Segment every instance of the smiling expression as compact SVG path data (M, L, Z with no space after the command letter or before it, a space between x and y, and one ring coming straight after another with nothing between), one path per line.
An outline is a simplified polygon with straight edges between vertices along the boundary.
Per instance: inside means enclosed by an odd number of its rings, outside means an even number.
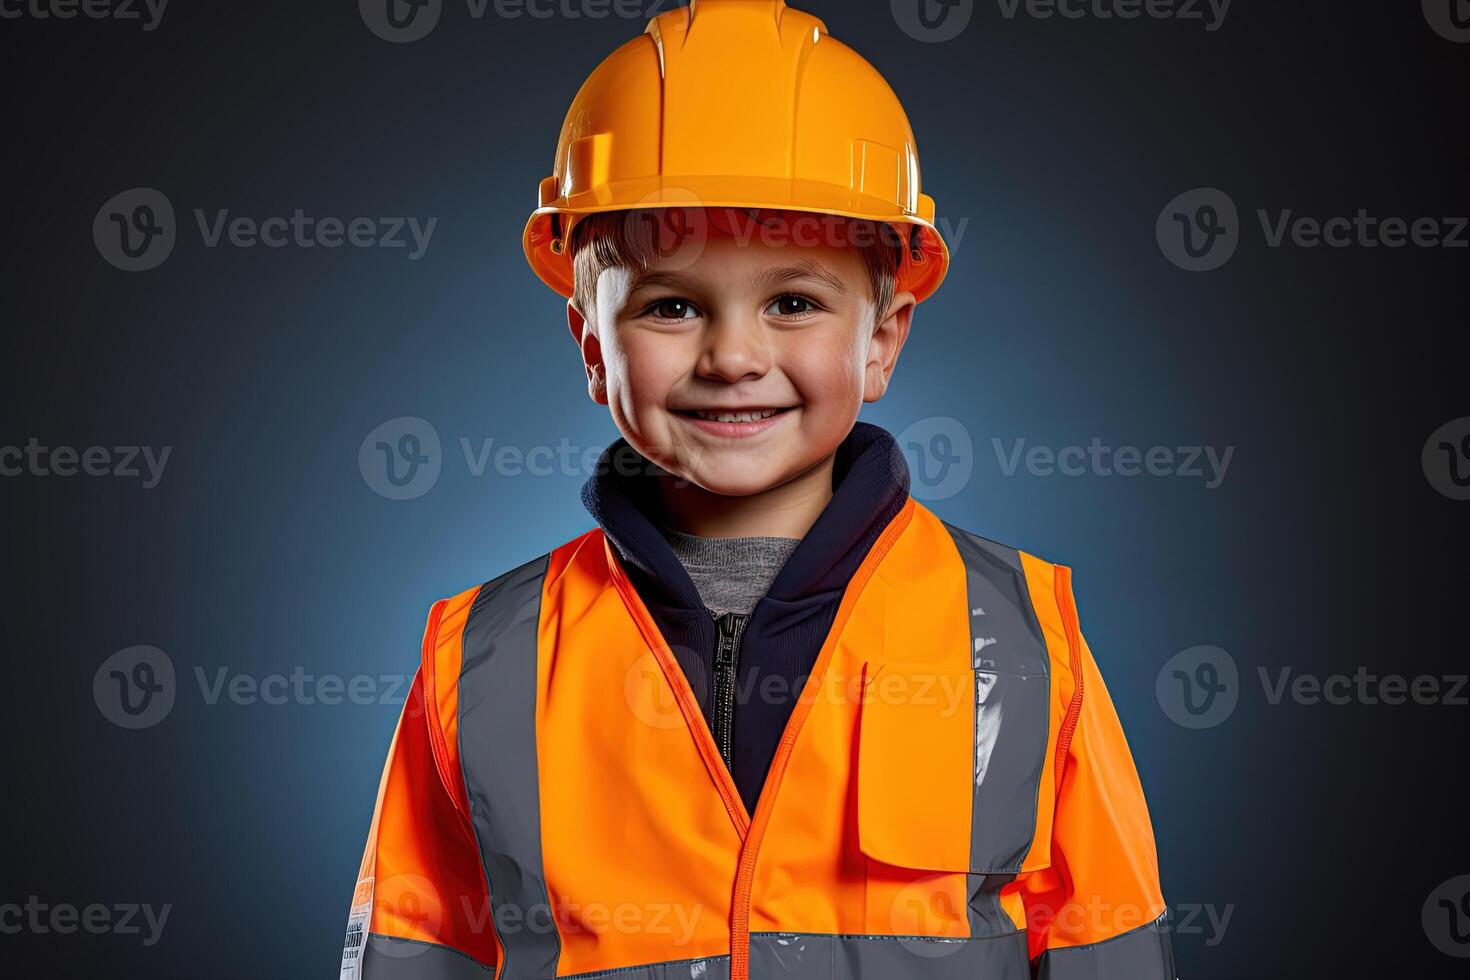
M720 495L746 495L784 484L827 459L851 430L863 402L877 401L884 393L909 327L914 297L905 291L896 295L883 320L875 325L873 293L865 262L853 247L744 241L711 234L691 258L687 249L640 272L618 267L603 270L596 287L596 329L586 330L581 314L569 305L569 326L581 345L593 400L608 405L617 427L635 449L670 473Z

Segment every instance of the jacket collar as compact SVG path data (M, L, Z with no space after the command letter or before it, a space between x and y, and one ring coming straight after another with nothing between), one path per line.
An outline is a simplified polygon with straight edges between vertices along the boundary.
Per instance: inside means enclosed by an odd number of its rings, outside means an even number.
M784 604L841 592L877 538L908 499L910 479L907 461L893 436L877 425L858 421L836 450L833 472L834 495L772 582L767 596ZM658 468L620 436L600 455L594 475L582 486L581 500L617 549L646 604L684 611L704 611L697 589L650 514L655 514Z

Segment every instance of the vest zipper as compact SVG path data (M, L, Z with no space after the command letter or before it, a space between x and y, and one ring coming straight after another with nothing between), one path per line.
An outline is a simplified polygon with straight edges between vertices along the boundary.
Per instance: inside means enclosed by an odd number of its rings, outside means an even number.
M714 664L715 687L713 732L717 746L728 770L733 768L732 748L733 718L741 637L750 615L727 612L717 617L718 640Z

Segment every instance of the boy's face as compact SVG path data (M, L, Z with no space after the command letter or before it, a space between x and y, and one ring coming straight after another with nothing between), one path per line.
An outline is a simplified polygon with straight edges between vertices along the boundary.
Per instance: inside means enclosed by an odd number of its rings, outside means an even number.
M569 303L569 325L582 350L592 399L609 407L616 424L631 446L672 474L721 495L748 495L783 484L822 462L850 432L863 402L875 402L884 394L908 331L914 302L911 292L898 293L875 330L871 284L861 255L851 247L733 239L715 234L679 249L641 274L622 268L604 270L597 285L595 326ZM713 413L737 411L743 421L719 421Z

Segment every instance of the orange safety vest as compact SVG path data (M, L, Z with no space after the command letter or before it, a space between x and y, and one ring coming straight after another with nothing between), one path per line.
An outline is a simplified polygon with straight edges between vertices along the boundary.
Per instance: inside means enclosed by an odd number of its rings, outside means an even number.
M784 731L754 814L747 812L681 670L600 527L500 577L432 606L419 669L388 755L349 919L342 977L633 980L994 980L1175 977L1146 801L1114 707L1077 623L1069 570L957 529L910 497L877 539L846 587L833 624Z

